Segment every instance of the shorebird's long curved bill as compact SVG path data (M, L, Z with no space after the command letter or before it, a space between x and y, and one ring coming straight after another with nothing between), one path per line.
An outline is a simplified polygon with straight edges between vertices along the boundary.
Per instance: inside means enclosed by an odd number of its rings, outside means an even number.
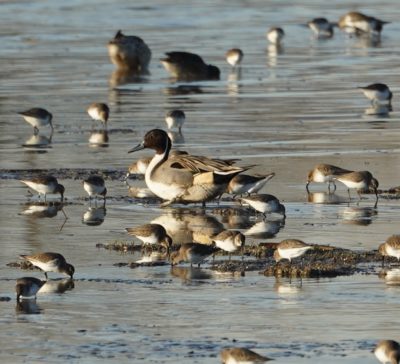
M139 144L133 148L128 151L128 153L136 152L137 151L141 150L145 148L144 145L143 141L142 143Z

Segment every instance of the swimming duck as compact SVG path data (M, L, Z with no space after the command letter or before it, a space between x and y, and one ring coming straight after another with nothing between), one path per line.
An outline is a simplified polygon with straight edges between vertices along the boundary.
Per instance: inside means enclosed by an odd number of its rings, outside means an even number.
M229 182L232 178L247 168L235 167L230 165L226 162L216 159L188 155L182 158L182 156L174 157L169 155L172 143L166 132L159 129L153 129L146 134L142 143L131 149L128 153L134 152L146 148L154 149L156 153L145 172L145 180L148 187L154 194L166 201L163 205L164 206L174 203L191 203L202 202L204 207L206 201L210 201L224 192Z
M390 22L383 21L374 17L370 16L357 12L349 12L341 17L338 22L338 27L347 33L357 35L368 34L377 35L379 36L383 28L383 25L387 24Z
M166 53L166 57L161 59L161 62L167 71L178 80L183 81L208 80L219 80L220 76L220 70L215 65L207 65L199 55L187 52L170 52Z

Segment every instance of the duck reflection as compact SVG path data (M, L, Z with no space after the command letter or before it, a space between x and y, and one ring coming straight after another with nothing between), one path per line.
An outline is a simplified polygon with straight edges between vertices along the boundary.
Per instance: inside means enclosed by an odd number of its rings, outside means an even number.
M123 85L135 83L144 83L148 82L148 81L147 77L150 73L146 70L142 72L135 72L131 70L127 69L117 69L111 73L109 80L109 86L112 88L117 87Z
M163 226L171 237L174 243L180 243L178 244L197 242L195 243L212 244L212 237L216 235L223 230L223 226L215 217L206 214L201 210L198 211L186 209L173 209L153 220L151 223L156 223Z
M151 190L146 187L140 187L128 186L128 196L131 197L141 199L158 199L158 198Z
M318 204L339 204L348 202L348 198L347 197L345 198L336 194L335 192L308 192L307 195L307 201L311 203Z
M235 208L229 208L220 210L217 208L216 213L222 214L221 222L231 229L248 229L254 225L254 221L250 220L251 215L247 214L243 209Z
M35 134L35 133L27 139L22 146L26 148L47 148L51 147L50 144L52 143L52 139L53 133L51 133L50 137L45 136L40 134Z
M104 130L92 130L88 140L90 148L91 147L96 147L94 148L100 147L104 148L109 146L109 140L108 131L104 129Z
M374 207L347 207L339 212L339 217L343 219L343 223L364 226L371 224L373 219L378 213L377 209Z
M170 271L172 276L176 277L181 279L183 283L189 283L193 281L194 280L205 280L212 279L213 277L212 273L209 271L196 267L188 267L176 266L172 266Z
M372 116L376 116L387 117L389 116L389 112L393 111L392 106L391 104L376 104L378 103L374 104L365 109L365 115Z
M29 216L35 218L52 218L56 216L60 210L64 215L65 219L67 217L63 209L63 203L59 202L32 202L34 203L29 203L25 205L25 209L21 212L20 211L20 215Z
M82 223L85 224L89 226L96 226L100 225L104 222L106 214L106 208L103 206L99 207L89 207L89 209L83 214L82 219Z
M15 310L17 314L39 314L43 311L37 303L35 299L23 299L19 301L16 304Z
M281 220L267 221L261 221L256 223L250 228L244 232L244 236L249 236L255 239L266 239L274 237L285 225L285 219Z
M172 96L180 96L188 95L199 94L203 93L202 89L198 86L194 85L177 85L179 86L170 87L166 87L163 91L165 95Z
M400 268L393 268L389 269L383 269L383 270L379 272L379 277L384 279L386 284L392 286L400 286Z
M40 288L39 292L42 293L58 294L62 294L75 288L75 285L73 280L69 278L65 278L67 279L59 280L49 280Z

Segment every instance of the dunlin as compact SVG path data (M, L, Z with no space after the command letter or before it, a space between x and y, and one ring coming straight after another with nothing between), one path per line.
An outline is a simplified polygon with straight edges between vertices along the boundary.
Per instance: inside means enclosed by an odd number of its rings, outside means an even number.
M61 196L61 201L63 201L65 189L63 185L59 184L57 180L54 176L38 176L40 177L33 178L29 180L19 180L25 184L29 187L39 193L39 199L41 194L44 195L45 202L47 194L55 194L59 193Z
M373 352L379 361L383 364L399 364L400 362L400 344L397 342L393 340L381 340L377 345L373 351Z
M314 247L307 244L300 240L294 239L286 239L279 243L274 253L274 259L278 262L283 259L288 259L291 264L292 259L302 256L306 252Z
M151 59L151 51L147 44L140 38L136 36L125 36L119 29L114 38L108 44L108 51L112 63L118 67L118 69L127 70L137 73L146 73Z
M229 49L225 54L225 58L228 64L229 64L234 68L240 65L242 61L243 57L243 53L241 49L237 48L231 48L233 49Z
M37 293L40 289L45 283L46 282L33 277L24 277L19 279L18 279L15 286L17 297L16 295L17 302L19 302L21 298L28 298L32 297L36 298Z
M314 18L314 19L308 22L307 24L308 26L314 33L318 38L328 38L332 37L334 32L333 29L333 24L329 22L326 18Z
M93 103L88 107L87 112L92 119L96 121L100 121L104 123L106 126L109 117L109 113L110 111L108 106L104 103Z
M249 349L245 348L228 348L221 350L220 355L221 360L223 364L254 364L263 363L267 361L273 360L273 359L260 355Z
M383 28L383 25L388 24L388 22L357 12L350 12L340 17L338 24L339 28L350 34L360 35L365 34L377 35L379 36Z
M306 188L309 193L309 187L308 187L311 182L322 183L328 183L328 188L330 191L330 184L332 183L334 186L334 190L336 190L335 177L343 174L353 172L343 168L328 164L319 164L314 167L314 169L308 172Z
M74 267L70 264L66 262L64 256L58 253L48 252L43 253L39 253L32 255L20 255L20 259L21 258L28 261L35 266L39 268L44 272L46 279L48 278L47 272L56 272L68 275L72 279L75 271Z
M257 193L262 189L267 182L275 176L275 173L271 173L266 175L259 175L251 176L253 175L240 174L234 177L229 183L227 189L228 193L235 195L233 196L239 195Z
M210 80L219 80L220 76L220 70L215 65L207 65L199 55L186 52L170 52L166 53L166 57L161 59L161 62L165 68L171 75L173 77L180 81Z
M52 131L53 133L54 128L52 124L52 114L46 110L42 108L34 108L21 112L17 113L21 115L22 115L26 122L33 126L34 130L34 134L38 133L40 127L50 125Z
M400 261L400 235L392 235L387 239L385 243L381 244L378 249L378 250L381 254L383 258L383 263L386 256L393 257L397 258L398 261Z
M145 180L148 188L156 195L166 201L162 206L166 206L175 203L187 203L202 202L204 206L206 202L212 200L224 192L230 180L236 175L244 171L246 168L235 167L224 161L202 157L191 156L191 155L176 158L168 156L171 149L171 141L166 132L159 129L153 129L146 134L142 143L141 143L128 152L133 152L147 148L154 149L156 153L145 172Z
M229 258L231 257L231 253L244 248L245 241L245 237L242 233L238 231L229 230L225 230L212 237L212 239L216 246L217 247L225 251L230 253Z
M375 194L377 201L378 199L378 193L377 189L379 185L379 182L372 175L369 171L356 171L354 172L346 173L335 177L335 179L345 184L348 189L349 196L350 198L350 189L356 189L360 200L361 200L361 192L372 188Z
M285 218L285 209L284 205L280 203L278 199L274 196L269 194L259 194L255 195L246 197L242 197L240 200L248 204L252 207L257 211L262 213L266 218L266 214L277 213L282 214Z
M156 224L145 224L140 226L132 228L126 228L127 233L136 237L144 243L144 245L150 245L159 244L164 247L169 251L172 244L172 239L167 233L165 229L162 225Z
M357 87L362 90L365 96L370 100L372 104L391 104L392 97L392 93L389 88L386 84L378 83L374 83L376 84L371 84L367 86L361 87Z
M279 45L285 35L284 31L282 28L278 27L273 27L269 29L266 35L269 42L275 45Z
M189 265L197 264L200 268L200 264L211 255L215 253L219 249L212 245L208 245L196 243L186 243L181 245L178 251L172 253L170 259L171 265L175 265L181 262L186 262L191 264Z
M100 176L96 175L92 175L83 181L83 186L86 192L88 193L89 197L89 199L90 203L93 195L96 199L96 196L103 196L104 201L104 205L106 201L107 187L106 189L105 184L104 179Z
M177 110L172 110L167 112L166 114L165 121L168 127L168 129L173 129L171 128L177 127L179 131L179 133L181 133L181 129L184 123L186 118L185 113L181 110L175 109Z

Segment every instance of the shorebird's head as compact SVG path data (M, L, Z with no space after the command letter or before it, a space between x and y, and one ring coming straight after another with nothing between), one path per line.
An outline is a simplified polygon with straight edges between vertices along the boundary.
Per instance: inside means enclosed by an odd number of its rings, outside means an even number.
M277 248L274 252L273 256L276 262L278 262L282 259L283 259L281 255L280 256L279 252Z
M234 238L234 245L238 247L239 248L244 247L245 243L245 236L241 233L239 232Z
M64 199L64 197L65 187L63 185L59 184L58 184L56 188L55 194L56 193L60 193L61 197L61 201L65 200Z
M171 266L177 265L178 264L183 260L180 255L179 251L177 251L173 252L170 256L170 260Z
M169 253L170 249L172 246L173 242L172 238L168 235L166 235L164 239L161 243L162 246L166 248L167 252L168 253Z
M72 279L75 272L75 270L74 266L68 263L67 263L64 268L62 272L63 273L67 274Z
M166 150L170 150L172 144L171 140L166 132L160 129L154 129L148 132L147 132L145 136L143 141L135 147L128 151L128 153L135 152L142 149L149 148L155 150L157 154L163 154Z

